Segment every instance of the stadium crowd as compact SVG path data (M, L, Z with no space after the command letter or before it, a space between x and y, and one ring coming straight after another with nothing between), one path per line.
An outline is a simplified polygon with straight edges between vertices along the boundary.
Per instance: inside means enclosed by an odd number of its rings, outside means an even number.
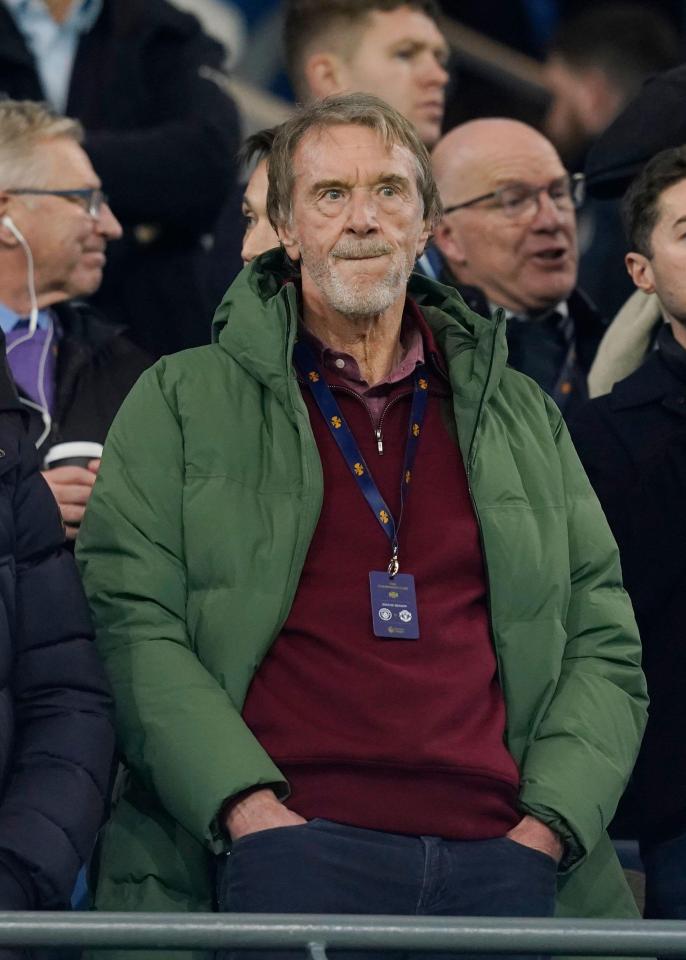
M686 918L685 652L680 649L685 610L686 364L686 79L678 4L512 2L489 38L537 58L538 107L464 83L451 17L487 32L499 5L410 0L297 0L241 6L208 0L0 0L0 822L0 910L204 911L452 916ZM246 134L231 71L240 59L220 25L239 22L245 62L261 47L250 25L275 18L293 102L284 121ZM41 960L62 953L0 949L8 960ZM173 960L210 960L209 953L165 952ZM213 36L202 26L210 6L219 19ZM287 960L293 952L258 952L258 960Z

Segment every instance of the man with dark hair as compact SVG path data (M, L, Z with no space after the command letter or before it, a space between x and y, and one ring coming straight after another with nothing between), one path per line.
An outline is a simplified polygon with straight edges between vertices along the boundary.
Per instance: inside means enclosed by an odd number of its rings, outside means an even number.
M313 104L280 126L269 158L268 213L284 247L253 260L231 287L216 315L214 345L161 360L134 388L113 428L79 542L79 556L97 624L99 645L114 684L123 754L131 780L104 835L96 902L99 909L208 909L272 912L549 916L553 914L633 915L633 906L604 829L634 761L645 713L638 639L609 533L556 409L532 381L507 368L502 324L471 314L460 297L411 271L441 210L428 154L409 122L378 98L357 93Z
M440 30L440 9L436 0L289 0L286 7L284 27L284 43L288 70L297 97L303 101L349 91L368 92L380 97L397 109L412 123L427 146L433 145L440 135L444 110L445 90L449 77L447 72L448 46Z
M567 166L573 170L582 169L586 153L593 142L615 119L626 105L639 91L646 79L676 63L679 56L678 33L661 12L646 4L620 1L593 5L563 23L550 47L545 72L552 98L543 129L560 151ZM580 283L607 318L612 318L633 290L623 268L624 242L619 205L616 201L589 198L580 212L579 231L581 242L579 273Z
M552 101L545 122L546 132L568 162L578 159L590 142L607 128L628 101L637 95L646 78L674 64L678 55L678 38L673 27L660 12L639 3L612 2L598 4L578 14L561 25L550 46L546 68L546 77L552 93Z
M577 239L575 209L582 197L583 181L568 175L553 145L535 129L514 119L488 118L462 124L447 134L433 150L433 167L445 208L443 219L435 230L434 245L419 263L426 273L456 287L474 311L489 315L501 307L506 312L509 364L532 378L553 397L565 415L587 399L586 377L603 331L602 319L582 291L577 288Z
M246 139L240 154L240 160L245 167L253 167L243 195L241 212L245 220L245 229L241 253L242 263L247 264L260 254L279 245L279 239L267 215L268 160L278 128L269 128L257 132Z
M625 265L638 289L658 295L666 323L661 325L655 348L637 371L614 386L611 393L590 402L572 422L572 433L579 453L618 542L626 586L634 604L644 648L644 662L651 701L650 716L626 808L635 815L646 871L646 917L686 919L686 755L683 748L683 731L686 725L686 657L683 634L686 617L686 565L683 558L686 539L686 511L683 504L686 482L686 148L680 146L658 154L631 185L624 203L630 246Z

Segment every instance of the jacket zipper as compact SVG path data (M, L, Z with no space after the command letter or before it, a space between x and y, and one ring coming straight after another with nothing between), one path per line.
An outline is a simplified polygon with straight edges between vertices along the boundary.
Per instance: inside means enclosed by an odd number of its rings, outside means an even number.
M363 405L369 416L379 455L383 455L384 451L383 435L382 429L384 420L389 409L399 401L410 395L412 391L406 390L398 394L391 399L382 410L378 424L376 423L372 412L363 397L350 388L340 385L334 384L330 386L330 390L344 393L353 397ZM300 383L304 383L301 377L297 378Z

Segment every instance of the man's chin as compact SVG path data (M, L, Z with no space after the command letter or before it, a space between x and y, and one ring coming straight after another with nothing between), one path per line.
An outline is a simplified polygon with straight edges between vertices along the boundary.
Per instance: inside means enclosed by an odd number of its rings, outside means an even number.
M74 272L69 279L68 290L68 297L71 299L90 296L97 292L102 282L103 271L99 268L84 269Z
M412 121L420 138L428 149L433 148L441 137L442 127L442 120L432 119L425 117L415 117Z

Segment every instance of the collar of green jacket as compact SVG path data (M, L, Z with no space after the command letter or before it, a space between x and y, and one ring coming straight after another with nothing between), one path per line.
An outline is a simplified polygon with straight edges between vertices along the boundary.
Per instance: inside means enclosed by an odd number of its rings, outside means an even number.
M227 291L215 314L213 322L213 339L256 378L281 398L285 398L298 319L298 293L293 279L294 269L281 250L274 249L258 257L243 269ZM507 360L505 329L501 311L491 320L474 313L455 289L413 272L408 283L408 294L421 309L448 364L452 390L463 402L477 404L488 398L497 387Z

